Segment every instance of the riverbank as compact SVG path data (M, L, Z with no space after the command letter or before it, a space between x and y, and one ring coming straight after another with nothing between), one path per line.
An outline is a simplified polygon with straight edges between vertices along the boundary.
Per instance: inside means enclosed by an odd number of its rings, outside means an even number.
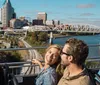
M69 35L60 35L52 37L55 39L58 38L62 38L69 37ZM70 36L72 36L71 34Z
M63 38L73 36L87 36L92 35L90 36L94 35L98 35L99 34L94 34L90 33L92 34L84 33L85 34L80 33L79 35L79 33L75 34L77 33L69 34L62 34L58 33L60 34L53 34L53 37L54 39L59 38Z

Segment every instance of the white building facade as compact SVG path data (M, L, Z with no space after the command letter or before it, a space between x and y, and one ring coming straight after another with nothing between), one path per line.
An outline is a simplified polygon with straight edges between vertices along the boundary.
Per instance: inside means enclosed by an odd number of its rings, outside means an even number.
M0 9L0 23L1 21L1 7Z
M48 15L44 12L39 12L37 16L37 19L42 20L43 20L43 23L46 24L47 16Z
M46 23L46 25L54 25L54 21L52 20L47 20Z
M12 19L15 12L14 13L14 9L11 5L11 4L10 0L5 0L5 4L4 2L2 9L1 7L1 20L4 27L8 27L9 25L9 21Z

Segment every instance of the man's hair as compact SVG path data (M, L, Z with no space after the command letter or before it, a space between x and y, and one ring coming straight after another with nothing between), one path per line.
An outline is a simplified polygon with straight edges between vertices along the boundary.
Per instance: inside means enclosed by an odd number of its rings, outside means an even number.
M73 57L72 63L74 63L78 65L79 65L79 66L84 64L86 59L88 55L88 52L89 50L87 45L84 41L76 39L77 38L71 38L67 40L66 43L67 44L69 45L69 51L68 49L69 55L70 53Z

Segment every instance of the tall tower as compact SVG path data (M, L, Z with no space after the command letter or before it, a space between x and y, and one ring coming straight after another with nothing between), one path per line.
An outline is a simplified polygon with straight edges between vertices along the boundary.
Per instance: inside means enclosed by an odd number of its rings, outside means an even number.
M10 20L12 19L15 12L14 13L14 9L11 4L10 0L5 0L5 1L2 8L1 9L1 20L4 27L8 27L9 25Z
M0 9L0 23L1 21L1 7Z
M37 19L42 20L43 20L43 23L46 24L47 16L48 15L44 12L39 12L37 16Z

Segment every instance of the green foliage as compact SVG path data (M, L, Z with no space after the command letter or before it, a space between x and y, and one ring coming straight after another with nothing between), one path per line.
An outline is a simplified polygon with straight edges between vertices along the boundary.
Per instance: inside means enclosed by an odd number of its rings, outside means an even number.
M4 31L0 31L0 34L4 34Z
M12 52L13 51L9 52L11 51L7 52L9 51L5 52L0 52L0 62L17 62L21 61L21 60L20 53L19 55L16 51Z
M41 32L38 31L34 32L28 32L28 34L26 38L24 39L32 46L47 46L48 34L47 32ZM46 49L37 49L40 54L42 54L42 56L44 56L45 50Z
M17 53L19 52L16 51L4 51L6 52L2 51L0 53L0 62L14 62L21 61L21 55ZM3 36L3 39L1 35L0 39L4 41L5 42L7 42L11 44L11 48L19 47L18 46L18 38L14 36ZM6 47L5 48L7 47L5 45L1 43L0 48L4 47L2 48Z
M46 42L47 44L48 38L48 33L46 32L41 32L38 31L34 32L28 32L28 34L26 38L25 39L27 42L33 46L37 45L40 46L45 44Z
M38 37L38 41L47 42L48 36L48 34L44 32L40 32L39 36Z
M100 65L100 64L99 60L98 62L96 61L90 62L86 61L85 64L86 66L90 68L91 67L92 68Z
M39 33L35 32L33 33L32 34L32 40L37 41L38 41L38 34Z
M65 35L67 34L67 32L63 32L60 34Z

